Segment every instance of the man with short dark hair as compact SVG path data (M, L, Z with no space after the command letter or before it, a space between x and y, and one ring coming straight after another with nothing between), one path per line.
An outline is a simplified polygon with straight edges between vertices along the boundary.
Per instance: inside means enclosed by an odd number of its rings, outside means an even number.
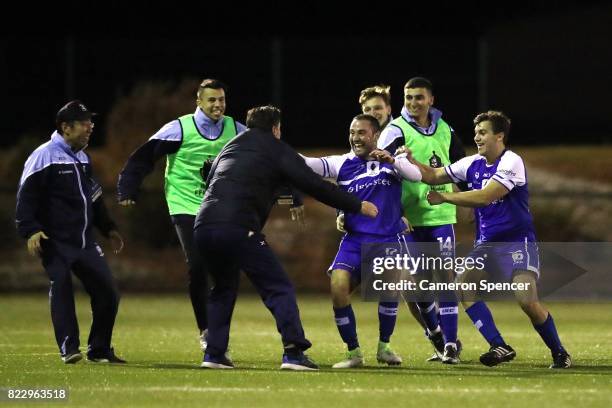
M478 153L441 168L432 168L413 159L413 163L419 166L425 183L435 185L453 182L468 182L471 190L463 192L439 192L432 189L426 198L431 205L446 203L474 208L476 222L476 237L474 249L468 257L484 259L484 270L490 280L523 284L525 291L515 290L517 301L552 354L553 362L550 368L559 369L569 368L572 364L570 355L561 344L553 318L539 301L537 291L537 280L539 276L539 254L532 217L529 210L527 172L522 158L506 147L511 120L501 112L489 111L477 115L474 120L475 141ZM468 315L490 346L490 350L480 356L481 364L492 366L515 359L516 352L505 342L497 328L489 309L485 303L463 293L462 303ZM482 270L473 269L465 271L461 278L462 282L478 282L482 277Z
M413 77L404 85L404 106L399 117L391 121L379 138L378 147L394 154L398 148L406 146L410 149L417 160L428 163L433 167L442 167L456 161L465 156L464 150L453 129L442 118L442 112L433 107L434 102L433 85L428 79L421 77ZM417 242L430 242L439 244L440 249L438 255L444 258L454 257L455 249L455 237L453 225L456 221L456 207L449 204L436 207L430 205L426 200L427 192L432 189L448 192L452 191L452 184L431 187L422 183L411 183L403 182L402 202L405 215L413 228L412 235ZM435 307L428 309L420 309L422 320L427 325L426 333L435 348L435 355L427 361L441 361L448 364L458 364L461 347L457 337L458 315L457 301L452 301L454 293L446 293L443 301L439 301L439 316ZM444 275L443 279L450 281L454 277Z
M84 152L93 130L92 118L95 114L87 109L81 101L73 100L58 111L56 118L56 130L51 136L51 140L38 147L27 159L20 181L17 195L16 222L19 235L26 239L29 254L40 257L50 281L50 299L51 315L57 342L62 360L67 364L73 364L81 360L78 320L76 316L71 271L77 276L90 296L93 320L88 340L87 359L94 362L126 363L115 355L110 343L119 301L119 295L110 270L99 245L95 242L92 227L96 226L104 236L111 239L116 254L123 248L123 242L104 205L101 186L94 180L89 156Z
M401 198L402 180L419 181L421 177L418 169L403 157L394 158L388 152L376 150L376 144L380 131L379 119L371 115L361 114L354 117L349 127L349 141L351 153L315 158L304 157L307 165L320 176L334 179L342 189L360 198L375 203L381 212L376 219L370 219L354 214L347 214L343 222L345 233L341 240L337 254L328 270L331 280L332 305L338 331L347 348L346 358L331 367L337 369L344 369L360 367L364 365L364 357L358 340L356 319L351 304L351 293L362 283L363 277L367 277L371 271L362 270L362 245L381 243L398 243L403 250L408 251L406 240L411 238L404 235L406 226L402 218ZM379 340L377 350L377 361L394 367L402 363L401 357L394 352L390 345L390 340L395 327L398 303L392 299L380 299L378 306L379 326Z
M270 248L261 232L272 208L279 187L289 184L328 205L352 213L360 213L373 218L377 213L376 206L340 190L336 185L323 180L308 167L300 156L288 145L281 141L281 111L274 106L261 106L249 110L246 121L250 129L239 135L226 145L213 163L207 181L208 187L195 222L195 238L205 264L215 280L208 302L208 346L201 366L208 368L233 368L233 363L226 355L231 319L237 295L240 269L244 271L257 290L266 306L274 316L284 347L281 369L302 370L315 370L319 368L303 353L312 345L304 336L293 287L280 263Z
M176 231L188 265L189 293L199 332L202 351L206 348L207 313L206 308L208 286L207 277L200 256L193 243L193 227L195 218L206 189L206 184L201 172L205 161L214 159L225 144L240 132L245 131L246 127L225 114L227 85L216 79L204 79L199 86L196 95L196 113L185 115L166 124L145 143L132 153L119 176L118 187L119 205L124 206L132 206L137 202L140 186L144 179L153 169L157 160L164 156L167 160L165 176L165 195L171 219Z

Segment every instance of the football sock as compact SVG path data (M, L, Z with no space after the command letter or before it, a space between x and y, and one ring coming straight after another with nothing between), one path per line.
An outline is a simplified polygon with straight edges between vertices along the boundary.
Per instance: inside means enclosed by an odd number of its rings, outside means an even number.
M456 343L457 339L458 323L458 302L440 302L439 306L440 320L440 324L444 338L445 343Z
M482 301L478 301L465 310L476 327L491 346L498 346L505 345L505 342L495 325L492 315L486 304Z
M533 325L535 329L539 334L552 353L557 354L565 351L563 347L559 338L555 324L551 314L549 313L547 318L543 324L537 325Z
M391 335L392 335L395 327L397 317L398 307L398 302L380 302L378 307L379 327L379 340L382 342L389 343Z
M347 345L349 351L359 347L359 343L357 337L355 316L351 305L340 308L334 308L335 321L340 335L342 339Z
M439 322L435 302L417 302L417 305L422 318L426 325L430 333L436 331L439 326Z

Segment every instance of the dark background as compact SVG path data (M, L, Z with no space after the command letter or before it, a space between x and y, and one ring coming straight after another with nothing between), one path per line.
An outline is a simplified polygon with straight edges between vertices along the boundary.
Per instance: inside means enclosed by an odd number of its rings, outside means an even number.
M357 97L362 88L383 82L392 86L393 114L398 116L402 105L402 86L408 78L419 75L429 77L435 85L436 105L466 144L471 144L471 120L477 112L490 108L503 110L514 120L511 141L517 144L591 144L606 143L612 140L609 99L612 88L612 6L607 2L532 2L529 6L489 7L475 5L463 7L466 17L456 17L450 13L417 19L407 17L403 23L384 23L361 26L361 33L323 35L311 24L307 34L260 33L230 36L233 30L206 33L207 27L198 35L188 30L173 30L123 34L108 27L110 32L84 35L52 30L46 33L26 34L4 33L0 41L0 87L3 93L0 146L9 146L29 131L51 134L55 113L68 100L78 98L100 114L92 143L94 147L105 143L105 117L117 102L140 81L169 81L178 83L185 78L216 77L229 84L227 113L243 122L248 108L259 104L274 103L283 109L284 138L296 147L345 147L349 119L359 111ZM301 12L297 9L291 21L299 22Z

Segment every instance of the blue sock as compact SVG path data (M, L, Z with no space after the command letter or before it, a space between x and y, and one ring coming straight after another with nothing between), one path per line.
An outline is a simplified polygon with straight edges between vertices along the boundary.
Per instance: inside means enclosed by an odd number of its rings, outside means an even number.
M398 309L398 302L380 302L378 307L379 325L379 340L382 342L388 343L393 332L395 327L397 317Z
M437 312L435 305L435 302L417 302L417 305L422 318L428 328L429 332L433 332L437 330L439 326L439 322Z
M537 325L533 325L535 329L539 334L552 353L557 354L565 351L562 345L558 335L554 321L551 314L549 313L547 318L543 324Z
M458 323L458 302L440 302L440 306L439 310L440 314L440 324L444 338L445 343L456 343L457 339Z
M491 346L500 346L506 344L495 325L492 315L489 309L483 301L478 301L465 310L476 327Z
M340 335L342 339L347 345L349 351L359 347L359 343L357 337L355 316L351 305L340 308L334 308L335 321Z

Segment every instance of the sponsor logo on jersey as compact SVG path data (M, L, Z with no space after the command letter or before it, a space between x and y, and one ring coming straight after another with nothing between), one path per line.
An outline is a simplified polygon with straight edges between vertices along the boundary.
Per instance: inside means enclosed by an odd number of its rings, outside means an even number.
M507 176L512 176L512 177L516 176L516 173L510 169L498 169L498 172L503 174Z

